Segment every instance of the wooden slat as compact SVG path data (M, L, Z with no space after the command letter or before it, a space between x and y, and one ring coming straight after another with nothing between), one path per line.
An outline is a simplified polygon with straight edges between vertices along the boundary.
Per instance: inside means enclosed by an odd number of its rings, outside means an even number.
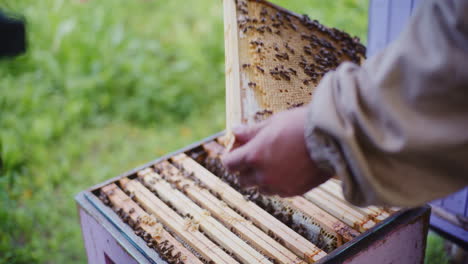
M391 207L385 206L381 208L387 212L387 213L392 214L399 211L403 209L404 208L396 207Z
M211 217L209 213L201 208L179 191L172 188L168 182L164 181L160 175L153 171L149 171L145 170L138 173L146 186L157 193L160 198L164 201L171 204L175 208L183 215L190 215L193 219L207 235L209 237L228 251L233 253L236 257L244 263L271 263L267 258L255 250L212 217Z
M153 221L141 221L144 219L148 219L153 220L154 218L148 214L132 200L115 184L109 184L100 190L106 194L114 208L123 210L132 220L139 227L147 233L159 244L164 243L166 248L173 247L173 250L169 253L174 257L180 255L178 258L186 263L203 264L199 259L188 250L178 241L164 229L160 224Z
M338 247L343 242L347 242L358 236L360 233L331 215L327 212L322 209L311 202L300 196L289 198L284 199L289 202L292 207L303 212L316 220L320 225L324 229L328 232L336 234L338 241Z
M390 215L389 212L384 209L385 208L374 206L367 206L369 207L364 207L377 215L378 215L382 216L378 218L378 220L382 220L386 218ZM341 186L341 181L339 180L332 180L331 182L334 184L335 188L339 190L339 192L341 199L346 200L344 197ZM362 208L360 207L355 207L358 208Z
M152 193L139 182L135 180L130 180L125 178L120 180L122 188L128 191L134 195L136 200L138 201L145 210L151 213L162 223L189 244L189 246L193 248L198 252L206 259L215 263L239 263L231 257L199 231L195 230L187 229L185 225L184 219L175 212L167 205Z
M346 242L360 234L328 213L307 200L301 197L292 197L294 198L282 199L282 200L288 203L292 208L300 211L306 214L312 218L329 234L336 237L338 247L343 241ZM218 143L214 141L203 144L204 149L210 157L215 158L219 157L224 151L223 146Z
M162 176L169 182L175 185L178 189L183 190L185 194L209 211L214 216L225 224L229 228L239 234L254 247L275 260L279 263L305 263L299 258L250 222L230 208L223 202L210 193L207 189L197 186L195 182L183 176L179 170L166 161L154 166L160 171Z
M322 188L319 187L314 189L311 191L319 193L328 200L331 201L341 208L342 208L343 211L353 215L363 222L369 219L369 218L366 214L359 211L355 210L350 206L346 204L340 199L327 192Z
M225 53L225 65L226 87L226 109L230 109L226 113L226 131L229 136L233 127L242 123L241 94L240 72L238 31L237 14L234 0L223 0L224 12L224 29L225 51L230 51Z
M228 204L246 216L264 231L277 237L283 242L285 246L296 254L302 257L308 262L315 262L327 254L321 250L278 220L259 207L253 202L245 200L243 196L195 161L184 154L179 154L171 158L172 161L182 167L187 171L194 174L196 178L218 195Z
M359 219L353 215L352 214L348 214L344 211L337 205L332 202L325 199L318 194L314 193L314 195L310 190L309 192L304 194L304 197L324 210L330 213L335 217L346 223L348 225L353 227L355 229L359 222Z
M358 212L350 208L345 206L335 197L323 191L319 188L316 188L303 195L305 198L314 203L337 218L343 221L347 224L360 231L363 232L367 230L375 225L374 221L366 218L365 216Z
M342 201L342 203L374 220L374 221L379 222L383 220L389 216L389 214L385 211L380 209L375 206L363 207L358 207L353 205L346 201L344 197L342 192L341 187L338 183L333 180L330 180L319 186L322 188L322 189Z

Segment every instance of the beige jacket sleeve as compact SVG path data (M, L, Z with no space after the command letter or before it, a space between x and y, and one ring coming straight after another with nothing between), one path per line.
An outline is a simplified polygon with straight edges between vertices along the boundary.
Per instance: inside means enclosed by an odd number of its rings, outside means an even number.
M446 195L468 185L468 0L427 0L412 19L409 25L397 40L385 50L367 61L360 67L351 63L344 63L335 71L327 74L318 87L309 106L305 133L307 145L312 158L322 166L332 170L342 178L345 197L351 202L358 205L381 204L401 206L415 206Z

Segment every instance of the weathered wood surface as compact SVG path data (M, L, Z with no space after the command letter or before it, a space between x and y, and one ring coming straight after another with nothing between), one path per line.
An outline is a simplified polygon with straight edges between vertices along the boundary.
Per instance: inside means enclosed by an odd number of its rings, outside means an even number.
M201 208L181 192L171 187L169 183L162 179L160 175L153 171L149 170L139 171L139 176L143 181L145 185L153 191L157 193L160 198L167 203L170 203L180 214L188 216L191 218L190 222L199 226L204 233L219 245L226 249L244 263L271 263L267 258L255 250L212 217L209 212Z
M326 234L332 236L336 238L337 246L341 245L342 242L346 242L356 237L359 233L331 215L314 204L307 200L302 197L296 196L298 197L294 197L286 199L279 199L284 202L294 210L298 210L304 213L312 218L323 230ZM210 158L220 158L220 155L226 152L222 145L221 145L216 142L212 141L202 145L204 149Z
M316 188L303 195L304 197L319 206L319 207L333 215L335 217L341 220L350 226L361 232L363 232L369 229L375 225L375 222L364 215L343 204L339 199L325 192L318 188Z
M162 223L178 236L182 238L189 246L193 248L204 258L215 263L239 263L230 256L198 230L196 229L187 228L186 221L166 204L157 197L139 182L135 180L130 180L125 178L119 181L123 189L130 192L146 211L154 215L158 221Z
M293 207L309 215L317 221L323 229L330 233L335 235L338 239L338 243L337 246L340 246L342 242L347 242L357 237L360 233L355 230L341 221L331 215L327 212L308 200L300 196L289 198L284 199L289 202Z
M256 248L279 263L305 263L294 254L254 225L254 224L237 213L221 200L217 198L206 189L199 186L192 180L185 176L176 168L168 162L163 162L155 166L164 178L169 182L185 193L189 197L211 213L217 219Z
M148 234L159 244L166 244L160 249L164 250L168 249L172 246L173 248L170 253L172 257L176 257L187 263L204 264L199 259L188 250L162 227L160 223L157 223L153 217L147 213L131 199L115 184L110 184L102 188L101 191L106 194L109 200L114 208L123 210L135 224L135 227L139 227Z
M230 109L226 113L226 130L228 135L231 131L233 126L238 125L242 123L242 109L240 108L241 102L241 92L239 53L239 45L237 29L238 28L237 21L237 12L234 0L223 0L224 12L224 30L225 52L225 64L226 90L226 109Z
M263 230L263 231L278 237L283 244L289 249L309 262L315 262L327 254L324 252L265 211L253 202L245 200L242 195L202 166L184 154L179 154L171 158L174 163L191 173L200 181L225 201L229 205L239 211Z
M321 189L341 200L344 205L353 209L370 218L376 222L380 222L389 216L388 212L375 206L362 207L358 207L353 205L346 201L343 195L341 187L337 180L332 179L319 186Z

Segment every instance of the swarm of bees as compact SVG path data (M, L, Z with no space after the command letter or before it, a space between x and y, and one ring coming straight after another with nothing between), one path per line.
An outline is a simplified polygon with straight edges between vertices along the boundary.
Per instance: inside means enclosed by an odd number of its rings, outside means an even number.
M168 263L173 264L181 264L185 263L186 257L182 256L180 252L174 253L174 246L170 244L167 240L162 241L158 241L163 228L161 224L155 222L154 217L147 216L145 217L139 218L135 221L129 216L134 212L134 208L131 208L127 213L121 208L118 209L114 207L112 207L108 197L103 193L101 192L98 197L105 204L109 206L116 212L118 216L134 230L135 234L142 238L146 243L148 247L152 248L158 252L162 258L164 258ZM156 226L155 232L149 233L143 230L139 225L141 223L146 224L152 226Z
M359 39L337 29L323 26L316 20L312 20L306 15L300 16L262 0L235 0L240 52L240 71L246 74L245 86L255 92L256 99L262 109L265 109L274 113L309 103L314 89L326 73L337 68L343 61L350 61L358 65L365 56L365 47L359 43ZM256 113L253 119L263 116Z
M303 225L298 224L293 221L293 211L281 211L274 207L270 203L266 203L265 197L255 188L242 188L239 182L237 175L229 172L226 169L223 165L219 157L213 157L207 154L204 159L200 163L206 167L210 171L214 174L218 176L232 187L238 191L243 194L245 199L252 201L264 209L269 213L274 216L282 222L301 235L309 239L310 234ZM326 246L315 238L315 242L320 246Z

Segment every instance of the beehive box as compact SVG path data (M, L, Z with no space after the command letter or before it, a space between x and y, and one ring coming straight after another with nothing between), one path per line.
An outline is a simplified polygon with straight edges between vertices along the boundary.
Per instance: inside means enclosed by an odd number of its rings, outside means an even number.
M89 263L211 263L282 263L419 263L423 260L430 209L426 207L411 209L380 208L376 207L356 208L342 199L337 180L333 179L301 197L281 198L263 196L252 190L242 190L236 185L235 177L224 171L217 157L222 148L217 142L218 134L174 153L170 154L82 192L76 196Z
M219 157L225 150L221 143L225 133L220 133L84 191L76 196L89 263L419 263L423 261L429 211L428 207L408 209L370 207L360 208L348 204L343 198L339 180L333 179L302 196L287 198L263 196L254 189L241 190L235 174L228 173L221 164ZM333 69L342 61L348 60L358 63L363 59L364 49L358 41L335 29L326 28L320 24L263 1L243 1L225 0L225 22L228 131L234 124L257 122L276 112L307 103L313 94L313 89L326 72Z

